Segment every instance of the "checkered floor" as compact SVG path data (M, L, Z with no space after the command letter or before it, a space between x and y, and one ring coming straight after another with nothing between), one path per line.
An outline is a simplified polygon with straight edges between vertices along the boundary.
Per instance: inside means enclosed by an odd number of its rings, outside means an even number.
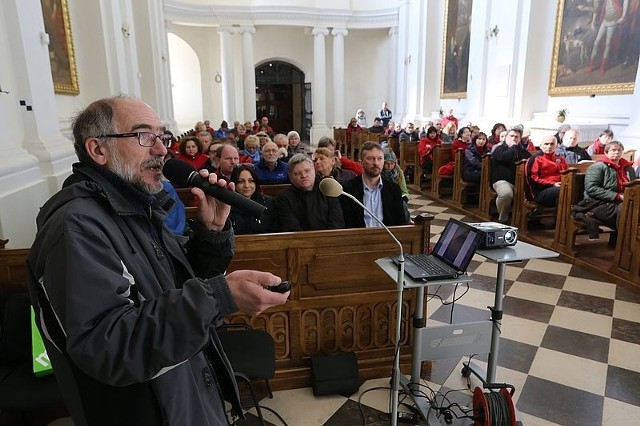
M592 274L559 260L532 260L507 267L502 331L496 380L514 385L516 389L513 399L518 411L518 418L525 426L562 425L602 425L609 426L638 424L640 417L640 291L632 291L600 280ZM276 392L273 399L263 399L261 404L278 412L290 426L335 425L365 425L358 402L360 395L367 425L389 425L389 378L364 382L359 393L350 397L335 396L315 398L309 388ZM487 306L494 304L496 264L476 256L470 267L474 280L468 293L455 303L453 314L454 323L487 319ZM424 384L444 395L452 402L459 401L462 406L471 407L467 380L459 373L466 357L433 361L431 374L423 374ZM436 240L449 216L466 221L465 216L417 195L412 195L409 205L413 213L428 212L437 216L432 223L432 241ZM435 297L428 302L429 324L450 323L451 305L444 305ZM481 367L486 367L487 355L474 356L474 362ZM265 411L265 418L273 425L283 424L274 415ZM259 424L253 410L244 424ZM473 421L454 419L452 425L470 425ZM451 301L453 288L438 294ZM471 390L479 383L471 377Z

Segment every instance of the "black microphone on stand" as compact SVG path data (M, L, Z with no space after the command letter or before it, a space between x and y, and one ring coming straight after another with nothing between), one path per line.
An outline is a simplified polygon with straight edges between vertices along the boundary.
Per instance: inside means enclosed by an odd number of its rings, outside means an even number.
M396 280L398 297L397 304L396 344L394 358L394 364L392 378L392 400L391 425L396 426L398 419L398 410L400 379L400 365L399 348L401 336L401 326L403 297L402 293L404 286L404 254L402 244L386 225L369 209L365 205L352 195L343 191L342 185L333 178L324 178L319 185L319 190L326 196L336 198L342 195L352 200L380 224L396 243L399 249L398 264L398 274Z
M202 178L195 169L185 162L177 159L170 159L165 162L163 169L163 173L170 181L175 183L182 187L193 186L197 187L203 190L205 194L221 201L233 207L243 211L258 219L260 219L266 207L232 190L215 185L210 185L208 181Z

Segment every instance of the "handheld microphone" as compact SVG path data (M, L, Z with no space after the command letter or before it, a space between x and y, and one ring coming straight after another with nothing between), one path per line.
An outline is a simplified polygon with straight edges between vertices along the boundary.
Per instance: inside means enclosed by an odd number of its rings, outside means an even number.
M183 187L192 186L202 189L206 195L213 197L233 207L243 211L258 219L260 219L266 207L234 191L216 185L212 185L207 181L201 177L197 171L185 162L177 159L170 159L165 162L163 169L163 174L172 182Z

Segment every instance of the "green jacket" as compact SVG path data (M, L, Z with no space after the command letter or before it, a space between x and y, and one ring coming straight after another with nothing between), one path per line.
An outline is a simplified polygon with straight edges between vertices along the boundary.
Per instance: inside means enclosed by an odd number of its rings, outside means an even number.
M612 164L607 161L598 161L587 169L585 176L585 191L584 196L585 200L592 199L608 202L620 202L616 172ZM619 165L623 168L625 173L630 181L636 179L636 175L631 162L621 158Z

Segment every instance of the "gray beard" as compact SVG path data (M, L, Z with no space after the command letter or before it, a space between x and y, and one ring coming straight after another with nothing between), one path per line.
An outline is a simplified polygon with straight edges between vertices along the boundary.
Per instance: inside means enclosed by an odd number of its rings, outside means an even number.
M143 180L139 172L125 163L122 158L119 152L115 147L111 147L110 151L111 155L111 162L107 164L107 168L114 173L137 188L152 195L160 192L163 188L161 181L156 185L149 185ZM164 162L163 159L159 158L143 163L141 167L143 169L159 165L161 169Z

